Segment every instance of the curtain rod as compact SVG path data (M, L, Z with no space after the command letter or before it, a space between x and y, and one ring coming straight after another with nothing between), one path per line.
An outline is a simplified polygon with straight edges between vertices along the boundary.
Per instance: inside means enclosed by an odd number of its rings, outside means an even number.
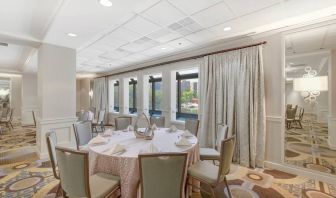
M233 48L226 49L209 53L199 55L183 58L170 61L168 61L156 64L146 66L138 68L125 71L107 75L101 76L96 78L106 77L123 74L126 73L133 72L145 69L156 67L168 64L190 60L204 57L210 55L212 55L227 52L241 49L245 48L252 47L260 45L267 44L266 40L261 42L249 45L242 46Z

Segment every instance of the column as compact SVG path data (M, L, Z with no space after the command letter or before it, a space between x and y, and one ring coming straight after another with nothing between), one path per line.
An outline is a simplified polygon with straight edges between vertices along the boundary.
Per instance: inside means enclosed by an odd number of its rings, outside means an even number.
M57 137L57 144L63 146L75 146L75 137L73 131L72 125L77 119L75 115L76 109L76 50L68 48L49 44L42 44L39 49L38 54L38 68L37 79L38 87L37 91L38 99L38 107L40 112L37 119L37 148L40 158L46 158L48 155L45 138L45 134L51 130L55 130Z
M336 50L332 50L331 53L331 60L329 66L329 86L328 90L329 94L329 108L328 127L328 142L330 149L336 150Z
M32 74L24 73L22 76L22 100L21 117L21 121L22 125L33 125L34 123L33 114L32 116L32 111L34 111L34 114L37 115L39 114L37 106L37 74Z

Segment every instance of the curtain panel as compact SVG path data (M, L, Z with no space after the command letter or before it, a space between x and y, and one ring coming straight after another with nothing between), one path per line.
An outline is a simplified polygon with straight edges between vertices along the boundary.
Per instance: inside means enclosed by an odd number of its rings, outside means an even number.
M103 77L102 78L98 78L94 79L93 84L93 91L92 106L96 108L96 109L95 115L98 115L99 110L104 109L106 110L105 119L105 121L108 120L108 87L107 78Z
M217 135L216 133L218 124L225 124L229 126L229 135L236 135L236 148L233 160L244 166L257 167L263 167L265 151L265 104L264 81L263 63L262 54L262 46L256 46L213 55L206 56L201 60L200 73L200 86L201 96L200 100L201 124L201 146L214 148Z

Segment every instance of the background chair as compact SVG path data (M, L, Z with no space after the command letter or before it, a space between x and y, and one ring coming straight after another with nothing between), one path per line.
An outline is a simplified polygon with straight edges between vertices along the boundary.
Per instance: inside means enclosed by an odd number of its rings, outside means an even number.
M59 175L60 173L61 186L67 197L89 197L87 198L95 197L100 198L105 197L109 197L119 189L120 189L120 177L104 173L99 173L89 176L89 170L88 151L78 151L71 149L56 147L56 155L58 163Z
M77 148L78 150L83 149L83 146L86 146L88 143L92 138L92 129L91 125L92 125L90 121L85 121L81 122L78 122L74 124L73 125L76 141Z
M187 159L187 153L167 153L165 154L147 154L139 155L140 179L142 198L182 198L184 193L185 177L186 173Z
M215 149L211 148L200 148L200 159L203 160L212 160L215 165L215 160L219 160L220 158L220 152L221 142L226 139L228 138L228 126L223 124L219 124L217 128L218 128L217 133L216 144Z
M98 114L97 122L93 122L92 125L93 132L94 130L98 133L99 132L104 132L105 130L105 128L104 123L106 110L104 109L102 110L100 110ZM102 130L98 131L98 129L99 128Z
M226 175L229 174L235 146L235 136L230 137L230 138L223 140L221 144L220 157L220 162L219 167L205 161L200 161L188 168L188 176L199 181L203 184L209 187L210 192L205 189L201 187L200 189L201 191L211 195L211 197L215 197L215 193L214 190L220 183L225 182L227 189L229 197L232 198L231 193L227 182ZM192 185L191 183L187 185ZM197 186L193 186L197 188Z
M132 118L130 117L118 117L116 118L115 119L115 130L123 130L127 128L128 126L132 124Z
M154 124L158 127L165 127L165 117L163 116L151 116L150 119L150 124L152 125Z
M87 121L89 118L89 112L87 111L83 111L85 112L78 112L78 116L77 114L78 118L78 121Z
M13 114L14 108L11 108L9 111L9 116L6 117L6 119L0 121L0 124L2 124L6 125L7 128L11 130L12 129L14 129L12 123L13 118Z
M53 131L46 133L46 140L48 152L52 168L55 179L60 180L60 178L57 169L57 163L56 152L55 148L57 143L57 140L56 133ZM57 189L55 197L57 197L58 194L60 190L61 185L59 184Z
M200 120L192 119L187 119L185 122L185 129L190 131L191 133L197 137L198 137L199 121Z

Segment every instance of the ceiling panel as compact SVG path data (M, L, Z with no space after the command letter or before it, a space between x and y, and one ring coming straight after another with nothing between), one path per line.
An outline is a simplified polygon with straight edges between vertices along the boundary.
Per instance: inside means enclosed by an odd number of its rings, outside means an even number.
M209 27L220 24L233 18L235 18L234 17L233 13L232 13L224 2L217 4L216 5L197 13L191 16L196 20L196 21L204 27Z
M275 4L281 3L284 0L224 0L229 6L237 16L241 16L247 14L260 10L266 8Z
M161 43L165 43L172 40L182 37L182 35L167 28L163 28L157 31L152 33L153 34L148 35L148 37Z
M162 26L166 26L171 24L181 19L186 17L183 13L174 7L169 3L166 1L160 1L160 2L142 13L141 15L150 20L156 23L156 24L160 24Z
M124 28L131 30L138 33L142 35L146 35L151 33L161 28L157 25L149 21L138 15L133 19L127 23L122 27L126 27Z
M169 2L170 2L187 14L189 15L194 14L194 13L207 8L219 2L224 1L222 0L169 0Z

